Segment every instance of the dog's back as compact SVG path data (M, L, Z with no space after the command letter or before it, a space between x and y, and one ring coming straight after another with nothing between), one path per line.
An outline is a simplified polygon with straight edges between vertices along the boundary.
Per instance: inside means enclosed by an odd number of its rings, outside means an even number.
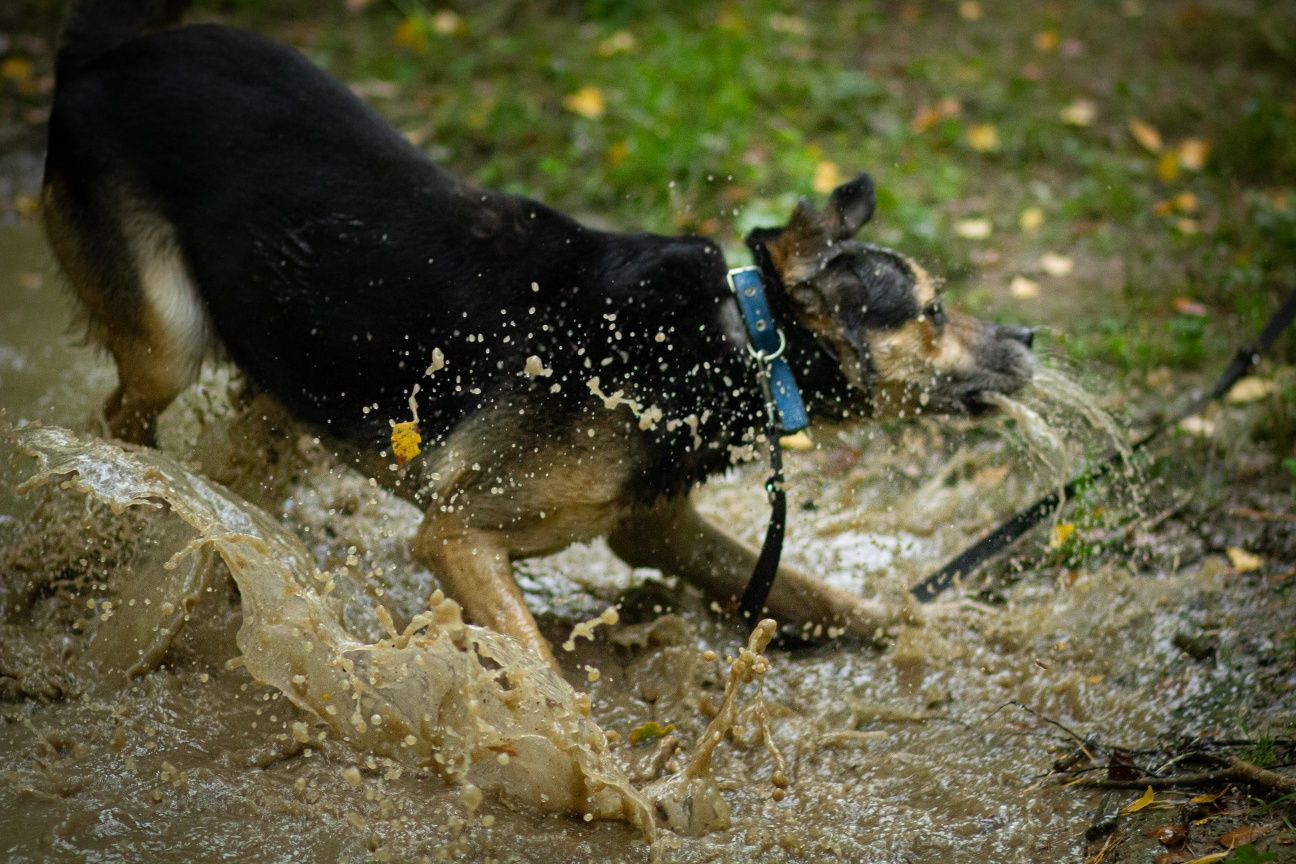
M671 359L657 334L670 335L678 352L684 340L723 340L714 320L724 275L719 253L710 242L591 231L539 203L474 187L429 161L346 89L292 50L250 33L209 25L142 34L169 6L153 2L80 2L62 48L46 173L46 215L54 247L98 334L118 363L123 383L108 409L110 428L122 438L150 441L155 413L193 380L205 355L218 344L253 381L310 424L377 453L391 421L408 415L408 395L418 382L423 429L439 438L469 416L526 390L543 426L567 425L591 405L588 380L598 375L609 394ZM677 382L678 416L702 416L699 389ZM654 284L714 285L716 296L652 293ZM691 440L694 430L673 427L669 451L686 455ZM532 355L553 371L540 382L519 375ZM141 35L127 39L121 20L108 27L106 7L122 11ZM424 376L437 349L449 362L441 374ZM674 333L676 320L689 321L688 333Z

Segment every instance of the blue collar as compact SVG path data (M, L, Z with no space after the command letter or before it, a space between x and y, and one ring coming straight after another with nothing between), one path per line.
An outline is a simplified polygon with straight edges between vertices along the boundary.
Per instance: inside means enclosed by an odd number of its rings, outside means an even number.
M750 340L749 351L758 362L762 385L766 398L776 413L781 434L788 435L807 428L809 421L793 372L785 356L786 338L776 325L767 301L759 269L753 265L729 270L727 276L729 284L734 293Z

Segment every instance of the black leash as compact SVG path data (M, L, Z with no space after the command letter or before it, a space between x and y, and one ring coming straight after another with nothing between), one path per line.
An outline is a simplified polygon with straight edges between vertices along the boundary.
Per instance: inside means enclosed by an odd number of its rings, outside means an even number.
M766 435L769 447L771 474L765 485L771 508L771 514L759 557L739 603L739 620L750 630L759 622L778 570L785 533L786 506L780 437L800 431L808 426L809 420L791 369L785 356L786 338L779 329L768 305L759 268L750 266L730 270L727 276L750 340L749 352L755 363L766 415Z
M1066 499L1070 498L1081 485L1104 477L1129 454L1112 453L1091 470L1072 479L1060 489L1044 496L1028 507L1012 516L991 533L947 563L942 568L911 588L911 592L919 602L929 602L946 590L957 580L971 574L991 558L1010 546L1058 507ZM1225 370L1210 389L1189 402L1134 442L1129 452L1136 452L1182 420L1203 410L1207 405L1226 394L1240 378L1253 368L1263 354L1267 353L1296 316L1296 291L1293 292L1267 323L1256 341L1238 350Z

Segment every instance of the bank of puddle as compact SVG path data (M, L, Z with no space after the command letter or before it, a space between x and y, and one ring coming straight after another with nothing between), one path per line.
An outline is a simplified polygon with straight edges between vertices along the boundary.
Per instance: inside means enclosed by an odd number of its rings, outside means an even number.
M82 389L83 411L60 403L53 420L93 414L89 379L43 356L22 404L8 405L0 515L0 699L0 839L10 860L524 860L1042 861L1076 858L1093 795L1040 780L1067 743L1034 716L1003 706L1013 700L1079 730L1118 730L1125 741L1149 740L1185 722L1171 713L1212 685L1209 669L1182 664L1171 641L1180 609L1223 604L1224 568L1213 561L1153 577L1115 563L1077 571L1069 585L1041 575L1002 588L1003 606L953 602L925 610L924 623L894 627L884 650L841 641L794 653L751 644L692 590L659 573L629 570L598 543L519 565L521 586L561 658L566 681L504 638L466 625L409 556L406 545L419 513L340 465L267 406L231 407L228 375L210 375L167 416L163 452L126 449L86 433L33 424L50 392ZM1026 446L1012 444L1001 419L974 433L930 423L876 432L855 428L817 428L815 452L790 454L792 511L787 556L836 585L899 606L909 585L1057 479L1036 469L1075 467L1083 452L1033 431ZM753 542L765 518L759 466L749 466L702 489L700 508ZM563 646L575 627L615 606L618 618ZM16 357L38 354L14 327L2 335Z

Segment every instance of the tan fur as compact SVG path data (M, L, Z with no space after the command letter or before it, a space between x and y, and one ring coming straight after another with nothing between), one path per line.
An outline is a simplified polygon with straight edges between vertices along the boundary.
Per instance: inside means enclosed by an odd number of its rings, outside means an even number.
M135 443L154 444L157 416L186 387L196 379L210 341L206 315L176 243L173 230L161 217L125 194L119 197L114 221L120 237L96 239L101 243L123 240L130 253L107 257L95 255L90 240L79 233L61 184L52 178L44 188L44 215L51 243L69 282L89 312L90 334L110 352L118 369L120 383L105 405L105 416L112 435Z

